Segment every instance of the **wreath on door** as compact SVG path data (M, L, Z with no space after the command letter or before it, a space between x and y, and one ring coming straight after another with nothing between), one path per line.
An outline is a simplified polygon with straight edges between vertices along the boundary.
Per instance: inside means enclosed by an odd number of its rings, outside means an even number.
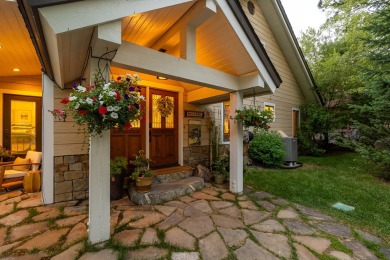
M162 97L157 100L157 109L160 113L162 117L168 117L173 111L174 105L172 99L167 96L166 97Z

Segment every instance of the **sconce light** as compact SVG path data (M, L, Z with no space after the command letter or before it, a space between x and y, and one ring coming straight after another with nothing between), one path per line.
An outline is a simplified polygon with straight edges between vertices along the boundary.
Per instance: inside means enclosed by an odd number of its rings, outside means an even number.
M167 80L168 78L161 76L157 76L157 79L162 80Z

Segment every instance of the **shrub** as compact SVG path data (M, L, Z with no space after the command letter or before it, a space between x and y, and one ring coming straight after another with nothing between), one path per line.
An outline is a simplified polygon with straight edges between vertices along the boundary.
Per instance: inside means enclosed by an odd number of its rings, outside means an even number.
M248 150L250 158L256 163L261 164L265 166L279 166L283 165L284 159L285 158L284 143L282 139L276 132L260 130L255 134L254 139L250 142L249 146L249 150Z

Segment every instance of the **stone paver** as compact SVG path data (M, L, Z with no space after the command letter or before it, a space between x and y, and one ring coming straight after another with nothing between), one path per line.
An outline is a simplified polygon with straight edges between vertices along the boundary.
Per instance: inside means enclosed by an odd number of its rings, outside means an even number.
M79 258L79 260L117 260L118 258L118 252L111 249L103 249L103 250L96 252L90 252L86 253Z
M62 228L64 229L50 230L45 232L41 234L36 236L30 240L18 247L17 249L23 250L42 249L55 245L57 243L61 236L65 235L69 230L69 228Z
M166 232L165 237L165 241L171 245L190 250L195 250L195 238L187 233L181 229L176 227L173 228Z
M168 217L170 215L176 210L177 210L177 207L165 206L157 205L153 207L155 207L155 209L156 209L163 214Z
M202 199L203 200L198 200L190 203L189 205L190 205L195 208L202 211L203 212L208 214L214 212L207 201Z
M270 219L265 221L251 226L252 229L262 232L267 232L271 233L276 232L284 232L285 230L285 228L277 221L273 219Z
M146 248L132 251L128 251L125 255L125 259L132 260L146 259L150 260L165 259L169 253L170 252L166 249L162 249L155 247L150 246Z
M81 238L86 237L88 236L87 231L87 226L83 223L79 223L73 227L67 236L67 238L65 244L65 245L69 245L72 244L77 241L83 239Z
M250 225L258 223L265 219L269 217L271 213L264 211L260 211L245 209L242 210L242 212L245 226L246 225Z
M303 222L294 220L285 220L284 223L287 227L288 229L297 234L306 235L310 235L318 233L312 228L308 225Z
M379 244L383 243L383 240L380 238L374 235L367 232L361 230L357 230L358 234L365 240L375 243Z
M219 194L220 193L215 190L211 188L205 188L201 190L202 192L212 196L218 196Z
M0 247L0 255L9 250L10 249L11 249L19 245L20 244L22 243L20 242L15 242L13 243L1 246Z
M180 227L189 233L193 235L198 238L202 237L212 232L215 228L211 219L207 216L203 216L199 217L187 218L179 224L179 228Z
M121 212L120 211L116 211L112 209L110 215L110 233L111 235L114 234L115 228L118 222L119 218Z
M234 205L232 206L227 208L221 209L218 211L219 213L233 217L240 218L242 217L242 213L240 209L236 206Z
M310 248L320 254L322 254L328 249L331 244L331 241L328 239L318 237L302 236L294 236L294 240Z
M263 245L268 249L273 252L283 257L288 258L291 256L291 249L288 243L288 238L285 236L280 234L262 233L264 232L251 231L255 238Z
M206 216L206 215L207 214L202 211L193 207L194 206L189 205L184 209L183 214L184 216L189 217Z
M28 217L29 215L28 211L26 210L20 210L16 212L9 215L8 215L0 220L0 224L2 224L8 226L12 226L18 224Z
M5 228L0 228L0 246L2 246L4 244L7 233L7 228L3 227Z
M335 236L348 238L352 238L352 235L349 228L346 226L340 224L336 224L318 223L314 223L315 227L316 226L323 231Z
M247 209L258 210L258 208L252 201L244 200L245 201L240 201L238 202L240 207L244 209Z
M261 192L256 192L251 195L254 197L260 199L268 198L272 198L275 196L271 194L266 192L260 191Z
M347 254L343 252L339 251L332 251L328 254L339 260L352 260L352 258Z
M288 201L280 198L276 199L272 199L272 201L274 204L281 205L288 205L289 203Z
M251 240L247 238L245 245L234 252L235 256L236 254L237 259L244 260L275 260L279 259L261 247L256 244Z
M142 236L140 243L142 245L147 245L158 244L160 241L157 235L157 231L155 229L151 228L147 228L145 232Z
M79 255L79 251L83 248L83 242L81 242L79 243L74 245L70 247L64 251L57 255L51 258L51 260L56 260L73 259L77 259L75 258Z
M40 214L33 217L33 221L39 221L46 220L52 218L56 218L59 214L60 213L58 209L54 208L49 208Z
M128 226L134 228L146 228L159 222L165 219L166 217L162 214L156 212L152 212L152 213L147 215L143 218L129 223Z
M218 230L222 236L226 244L231 247L237 247L243 244L248 236L248 235L244 230L236 229L228 229L219 227Z
M357 241L343 241L343 242L353 253L356 258L359 259L363 260L368 259L373 260L378 259L372 252L367 249L364 245Z
M167 202L163 205L175 207L177 208L181 208L184 209L187 205L188 204L181 201L170 201L168 202Z
M387 259L390 259L390 248L381 248L380 251Z
M298 204L295 204L296 208L304 214L310 219L315 220L326 221L328 222L335 221L335 219L318 211Z
M172 255L171 260L199 260L200 258L199 253L197 252L192 252L188 253L182 252L173 252Z
M236 196L233 194L229 193L225 193L221 195L222 199L227 200L235 201L236 200Z
M139 238L140 234L142 233L142 229L135 229L131 230L125 230L121 232L114 235L113 237L113 241L117 242L124 246L134 246L136 242Z
M290 206L289 208L280 210L277 215L278 218L287 219L294 219L299 218L299 214L292 208Z
M192 197L199 200L222 200L219 198L202 192L196 192L190 195L192 196Z
M22 238L35 235L43 232L47 230L48 230L48 222L42 222L38 223L28 224L12 228L11 227L10 236L10 241L13 242Z
M70 217L68 218L62 219L55 221L55 224L59 227L71 226L76 224L80 222L86 218L88 217L85 215L79 215L77 216Z
M195 199L191 197L186 195L187 196L183 196L178 198L181 202L188 203L189 203L195 200Z
M205 238L200 240L199 243L200 252L203 259L211 259L215 260L222 259L226 258L228 255L228 251L223 241L216 231L212 233Z
M39 196L37 196L32 198L24 200L18 203L17 207L19 208L23 208L36 207L42 205L41 197Z
M257 201L258 204L262 206L262 207L268 211L272 211L275 210L276 206L271 203L268 201Z
M184 220L184 216L180 214L176 213L173 213L167 218L161 222L157 224L157 228L163 230L164 230L168 229L177 224L183 220Z
M239 228L244 228L244 224L243 223L240 219L231 217L224 215L212 215L212 220L213 220L215 225L219 227L234 229Z
M296 252L299 260L317 260L318 258L306 248L300 244L294 243L294 247L296 248Z
M14 205L11 203L12 204L3 205L5 204L0 205L0 215L3 215L11 213L14 209Z
M214 201L210 202L212 208L217 210L220 209L226 208L231 206L234 205L232 202L224 201Z

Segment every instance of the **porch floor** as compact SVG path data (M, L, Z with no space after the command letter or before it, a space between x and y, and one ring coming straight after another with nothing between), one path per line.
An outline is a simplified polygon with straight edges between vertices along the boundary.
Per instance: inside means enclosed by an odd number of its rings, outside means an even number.
M83 242L87 239L88 201L73 201L48 205L41 205L41 193L21 195L20 190L0 195L0 258L5 259L108 259L265 259L313 259L322 258L349 259L378 259L374 253L353 235L355 231L371 241L383 253L384 257L390 259L388 244L372 234L348 227L336 219L313 209L292 203L265 192L246 189L245 195L237 196L229 192L227 185L215 186L207 183L201 191L180 197L176 200L153 206L136 206L127 197L111 202L111 239L109 243L103 243L96 246L91 246ZM340 251L341 243L344 252ZM336 246L332 241L338 241Z

